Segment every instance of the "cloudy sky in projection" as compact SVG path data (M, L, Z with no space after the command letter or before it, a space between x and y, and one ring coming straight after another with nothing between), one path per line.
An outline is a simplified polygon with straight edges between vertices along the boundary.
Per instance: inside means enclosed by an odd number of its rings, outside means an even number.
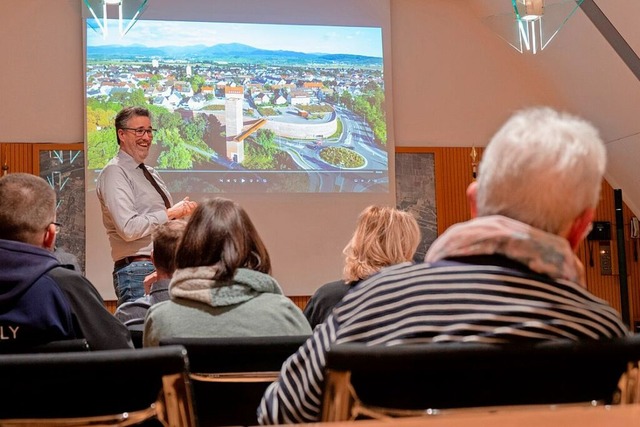
M87 46L112 45L129 45L136 44L149 47L168 46L212 45L230 43L242 43L259 49L276 50L288 50L306 53L324 53L361 55L382 58L382 28L331 26L230 23L139 20L124 37L120 37L117 20L108 20L108 35L106 39L97 32L87 28ZM95 21L91 21L91 26L95 26Z

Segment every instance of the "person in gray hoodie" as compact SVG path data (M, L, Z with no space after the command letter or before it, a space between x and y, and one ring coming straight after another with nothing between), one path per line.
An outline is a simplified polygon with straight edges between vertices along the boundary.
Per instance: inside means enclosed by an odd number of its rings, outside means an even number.
M219 337L252 336L309 335L311 328L302 312L283 292L276 280L270 276L271 264L268 252L247 213L235 202L222 198L206 199L196 208L188 223L183 237L176 251L176 270L169 286L170 300L152 306L146 315L143 338L144 346L156 346L163 338L178 337Z

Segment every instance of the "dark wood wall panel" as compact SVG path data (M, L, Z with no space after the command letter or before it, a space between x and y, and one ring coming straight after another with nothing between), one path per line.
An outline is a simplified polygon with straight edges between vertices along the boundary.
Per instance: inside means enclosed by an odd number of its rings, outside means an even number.
M596 213L595 221L605 221L611 223L611 239L610 243L612 268L612 275L601 275L600 250L603 243L596 241L591 242L585 241L581 246L578 254L585 266L588 288L594 294L608 301L617 309L621 309L620 281L618 241L615 213L614 190L605 180L602 185L601 198ZM627 205L623 203L623 218L624 244L626 260L627 280L629 292L629 303L632 321L640 320L640 260L640 240L630 238L630 227L631 219L635 216Z
M467 188L474 179L471 152L471 147L449 147L437 149L435 161L436 173L436 202L438 222L438 229L439 235L450 226L456 223L468 220L471 216L466 195ZM476 149L479 161L481 150Z
M305 307L307 303L310 298L310 296L289 296L289 297L299 308L303 310Z
M33 144L27 143L0 143L0 167L7 165L9 173L23 172L26 173L33 173L33 156L32 154Z

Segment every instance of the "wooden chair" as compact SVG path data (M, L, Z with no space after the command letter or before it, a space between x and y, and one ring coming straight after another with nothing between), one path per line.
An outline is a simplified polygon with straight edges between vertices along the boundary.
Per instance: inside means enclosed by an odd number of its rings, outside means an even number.
M159 345L182 345L187 349L190 365L198 420L201 426L245 425L257 425L256 410L267 387L277 378L283 362L307 340L308 336L275 336L271 337L196 338L176 338L161 340Z
M106 426L159 425L182 427L196 427L192 401L192 394L188 377L188 364L185 348L177 346L135 350L118 350L49 354L24 354L0 356L0 376L2 383L0 390L0 426L77 426L100 425Z
M589 341L552 341L536 344L489 345L483 344L439 344L384 346L367 346L363 344L334 345L327 354L325 390L322 417L322 421L339 421L366 417L373 418L432 414L444 409L520 405L559 404L586 402L617 403L620 399L617 383L629 367L629 362L640 360L640 335L609 340Z

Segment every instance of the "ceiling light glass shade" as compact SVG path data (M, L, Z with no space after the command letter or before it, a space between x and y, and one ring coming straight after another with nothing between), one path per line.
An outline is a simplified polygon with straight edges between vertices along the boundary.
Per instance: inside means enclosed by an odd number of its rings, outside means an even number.
M92 29L101 34L106 38L109 33L109 28L107 24L108 19L118 19L118 31L121 38L130 30L146 7L148 0L83 0L87 10L86 11L87 23Z
M544 49L558 33L579 7L583 0L511 0L511 10L507 13L489 16L483 20L488 25L502 38L521 53L530 53L535 54Z

